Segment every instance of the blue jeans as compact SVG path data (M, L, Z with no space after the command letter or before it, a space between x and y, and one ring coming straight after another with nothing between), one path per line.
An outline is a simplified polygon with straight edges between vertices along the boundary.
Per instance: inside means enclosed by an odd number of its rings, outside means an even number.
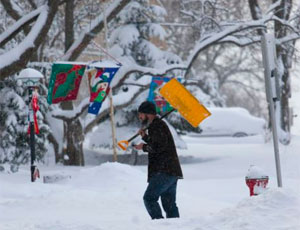
M152 219L158 219L163 218L162 211L158 202L160 196L161 202L167 218L174 218L179 217L179 213L178 208L176 204L176 194L177 182L178 178L175 176L171 176L164 173L156 173L150 178L148 186L146 190L143 198L145 206L148 212Z

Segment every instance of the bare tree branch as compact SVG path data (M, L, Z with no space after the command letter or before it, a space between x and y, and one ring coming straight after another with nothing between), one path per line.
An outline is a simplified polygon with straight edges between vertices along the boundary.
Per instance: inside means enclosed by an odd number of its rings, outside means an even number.
M138 73L142 75L160 76L164 75L169 72L173 70L186 70L186 67L182 65L177 65L171 66L165 69L159 70L160 69L147 68L143 67L139 68L140 66L132 64L132 65L129 66L132 68L127 68L123 74L123 76L121 80L113 87L115 87L117 88L121 86L128 77L130 75L134 73Z
M244 47L261 41L261 37L260 36L250 37L240 37L232 36L228 36L217 42L220 43L231 43L236 45L240 47Z
M271 20L273 15L271 14L260 20L251 21L247 22L240 22L233 24L235 25L230 26L223 30L216 33L213 33L206 36L201 39L198 43L198 44L190 56L187 62L188 63L186 75L188 74L193 63L197 58L200 52L212 45L226 39L226 37L234 35L235 33L247 30L255 29L260 28L265 28L265 23ZM235 40L236 43L239 40ZM233 38L231 41L234 42Z
M226 84L232 84L239 85L245 89L248 88L250 90L260 92L261 90L245 84L242 82L234 80L229 80L223 83ZM249 97L250 96L253 94L249 93Z
M298 34L300 33L298 28L292 25L286 20L279 18L276 16L272 17L274 18L275 24L277 22L284 26L285 26L295 33Z

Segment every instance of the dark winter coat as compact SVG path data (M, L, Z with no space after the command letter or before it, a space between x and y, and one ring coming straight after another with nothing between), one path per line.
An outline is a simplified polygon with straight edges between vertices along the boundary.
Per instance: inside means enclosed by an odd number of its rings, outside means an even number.
M164 121L156 117L148 127L148 133L142 138L146 143L143 147L143 151L148 153L148 181L154 173L161 172L171 175L176 176L179 178L183 178L183 176L181 168L176 149L172 135L168 127Z

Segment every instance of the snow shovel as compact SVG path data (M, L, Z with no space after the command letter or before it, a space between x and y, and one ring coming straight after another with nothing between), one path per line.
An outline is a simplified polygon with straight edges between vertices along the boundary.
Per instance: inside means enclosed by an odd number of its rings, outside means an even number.
M192 94L178 81L174 78L168 82L163 86L159 89L159 93L166 99L174 109L173 109L162 116L160 119L162 119L175 110L177 110L193 127L197 127L200 123L204 119L211 115L211 114ZM131 141L140 134L136 134L128 140L123 140L118 142L118 145L121 149L126 150L130 141ZM148 127L144 129L145 131Z
M212 114L192 95L179 81L178 81L174 78L160 88L159 92L169 104L179 112L193 127L197 127L200 123L200 122Z
M127 140L122 140L118 142L118 146L123 150L125 151L128 147L129 143L130 142L138 136L139 136L139 133L136 134L129 139ZM174 109L173 109L169 111L159 118L162 119L168 115L172 112L176 110ZM147 127L143 129L144 131L148 129L148 127Z

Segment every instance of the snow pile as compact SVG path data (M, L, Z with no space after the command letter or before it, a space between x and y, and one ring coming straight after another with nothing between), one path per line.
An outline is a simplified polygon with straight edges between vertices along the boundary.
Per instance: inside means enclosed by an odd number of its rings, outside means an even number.
M270 229L295 229L293 230L300 229L299 214L300 216L300 194L288 189L270 189L264 193L257 196L253 196L243 200L236 206L232 208L222 210L218 215L212 216L207 227L202 229L242 230Z
M73 183L77 185L83 185L87 182L94 186L98 186L101 185L101 187L110 188L114 189L119 186L132 186L136 182L146 181L146 175L139 170L135 168L125 164L115 163L106 163L99 166L91 168L81 170L79 175L74 179Z

